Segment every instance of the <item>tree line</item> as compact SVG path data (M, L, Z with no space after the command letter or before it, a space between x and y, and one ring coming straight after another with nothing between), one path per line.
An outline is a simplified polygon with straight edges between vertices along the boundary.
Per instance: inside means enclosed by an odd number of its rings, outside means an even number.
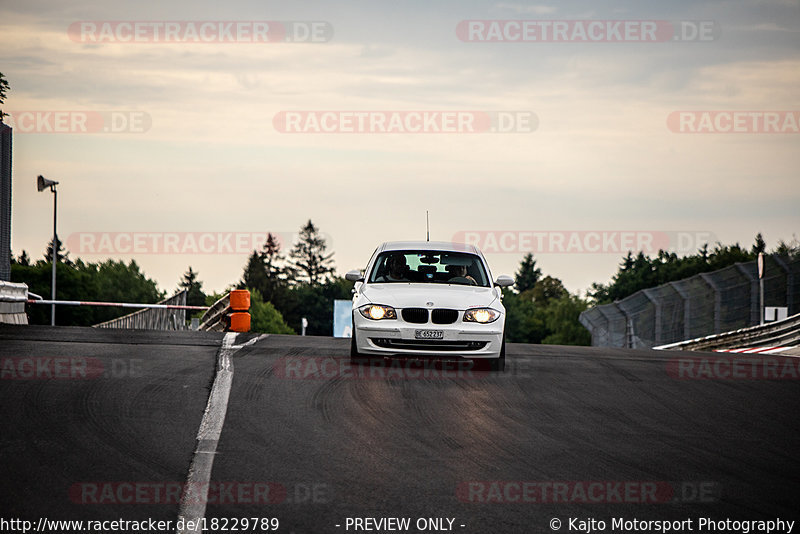
M640 290L691 277L695 275L721 269L737 263L754 261L760 252L767 253L766 244L762 234L758 233L751 248L747 249L739 244L725 245L718 242L711 250L706 243L695 254L679 257L675 253L661 250L653 257L640 252L634 256L630 251L623 259L616 273L608 284L593 283L588 293L593 304L605 304L620 300ZM800 258L800 243L795 236L790 242L780 240L777 247L769 252L791 259Z
M251 323L253 331L292 334L300 331L302 318L306 317L309 323L307 333L311 335L332 335L333 299L351 299L352 283L336 276L332 252L327 252L327 243L310 219L300 230L299 239L285 257L276 236L268 234L262 250L255 250L249 257L240 281L229 286L223 294L206 294L197 272L190 266L176 286L177 290L187 290L187 304L197 306L210 305L234 287L251 289ZM159 290L155 281L146 277L134 259L127 264L113 259L95 263L71 259L61 240L56 239L57 275L56 300L85 300L119 302L154 303L165 297L165 292ZM51 259L54 244L52 238L39 261L33 262L24 249L16 259L12 254L11 281L28 283L29 291L49 300L51 289ZM127 314L130 309L84 306L58 306L57 325L89 326ZM31 305L28 309L29 323L34 324L50 324L50 306Z
M590 345L591 335L578 321L579 314L591 306L622 299L639 290L755 259L758 253L767 251L764 239L759 233L751 249L718 243L711 249L706 244L695 254L683 257L661 250L654 256L629 253L622 260L617 272L607 284L593 284L585 296L570 293L559 279L543 273L532 254L526 254L521 261L512 288L503 288L503 303L507 310L506 337L509 342ZM298 238L288 251L284 252L277 236L268 232L263 246L249 255L240 280L232 284L221 294L206 294L197 272L190 266L175 288L187 290L187 303L191 305L210 305L232 288L249 289L251 293L251 327L254 332L295 334L300 332L302 318L308 319L307 335L330 335L333 331L333 300L352 298L353 283L335 275L333 255L318 228L309 220L300 230ZM153 303L165 297L154 281L146 277L133 259L128 264L113 259L95 263L70 259L61 242L57 241L58 299ZM12 258L12 281L26 281L30 290L49 299L52 239L41 259L33 263L24 250L18 258ZM58 309L57 324L87 326L127 314L127 310L111 308L65 306ZM800 258L800 245L796 238L789 242L781 241L772 252L791 258ZM29 319L32 324L49 324L49 306L29 306Z

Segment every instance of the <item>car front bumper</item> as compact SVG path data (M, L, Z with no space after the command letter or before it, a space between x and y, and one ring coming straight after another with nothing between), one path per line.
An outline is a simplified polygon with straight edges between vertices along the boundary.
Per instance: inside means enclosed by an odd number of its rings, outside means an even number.
M399 355L435 357L457 357L481 359L496 358L500 356L503 338L504 316L489 324L466 323L459 319L456 323L446 325L429 323L421 324L405 322L400 316L396 319L376 321L364 318L357 310L354 314L354 330L356 337L356 343L359 353L367 355ZM415 333L419 330L440 330L444 333L441 340L427 340L417 339Z

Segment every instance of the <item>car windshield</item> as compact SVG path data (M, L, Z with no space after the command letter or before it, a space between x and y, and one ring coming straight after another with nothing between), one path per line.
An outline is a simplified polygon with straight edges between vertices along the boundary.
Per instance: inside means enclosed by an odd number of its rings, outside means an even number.
M420 283L437 283L467 285L486 287L490 286L488 278L480 257L474 254L444 251L429 251L390 251L381 253L373 266L368 282L375 283L409 282Z

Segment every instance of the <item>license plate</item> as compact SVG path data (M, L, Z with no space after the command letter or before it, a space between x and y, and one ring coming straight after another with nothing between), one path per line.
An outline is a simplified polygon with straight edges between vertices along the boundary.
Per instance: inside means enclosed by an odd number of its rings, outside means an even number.
M415 330L415 339L443 339L443 330Z

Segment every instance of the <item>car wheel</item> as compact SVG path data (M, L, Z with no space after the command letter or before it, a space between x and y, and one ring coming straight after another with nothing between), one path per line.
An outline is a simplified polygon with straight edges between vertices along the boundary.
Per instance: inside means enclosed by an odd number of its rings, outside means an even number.
M490 369L493 371L499 371L501 372L505 370L505 338L503 337L500 354L498 358L491 360L491 364Z
M351 364L362 364L368 361L365 355L363 355L358 351L357 344L356 335L355 322L353 319L353 324L351 336L350 358Z

